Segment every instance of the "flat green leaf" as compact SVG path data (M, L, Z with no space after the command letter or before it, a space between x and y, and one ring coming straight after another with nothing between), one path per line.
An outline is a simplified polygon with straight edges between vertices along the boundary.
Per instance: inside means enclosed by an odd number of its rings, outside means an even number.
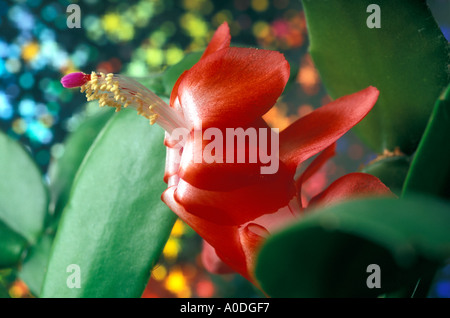
M92 115L87 115L81 124L77 127L75 131L70 134L64 144L64 150L63 155L50 163L49 172L51 199L53 210L54 225L57 222L66 204L69 197L72 184L79 167L92 144L99 133L114 112L110 107L99 111Z
M435 199L417 197L405 199L372 199L351 201L321 210L313 211L298 222L278 233L272 235L262 247L256 264L256 276L264 290L272 297L373 297L411 287L417 282L418 278L431 273L450 256L450 233L448 229L450 222L450 203ZM367 269L372 264L378 265L380 270L380 288L369 288L366 281L373 272Z
M355 127L355 132L372 148L380 154L385 148L392 151L397 147L406 154L411 154L416 148L424 131L434 103L441 90L445 88L450 80L450 73L448 67L450 60L450 47L427 6L426 1L420 0L361 0L357 1L341 0L302 0L305 12L310 43L310 53L329 94L334 99L360 90L370 85L379 88L380 94L378 101L367 117ZM369 28L367 22L372 22L376 12L367 7L373 4L379 5L381 28Z
M409 156L393 156L391 157L387 157L376 161L364 167L361 171L373 175L377 177L393 192L397 195L401 195L403 185L410 166L410 161L411 161Z
M47 274L44 281L41 297L140 297L150 276L150 270L156 263L168 238L176 217L163 203L160 198L167 185L163 181L165 162L164 131L157 126L150 126L147 121L131 110L122 110L109 121L95 141L83 162L76 176L70 198L61 218L50 257Z
M434 195L450 199L450 144L449 140L450 134L450 84L436 103L425 132L416 152L406 179L403 191L403 195L409 195L416 192Z
M30 247L24 260L19 269L18 273L18 277L25 282L27 286L30 291L35 297L39 297L47 267L50 253L53 241L53 234L44 234L34 246Z
M37 166L28 153L19 143L11 139L4 134L0 132L0 234L1 238L0 249L0 266L12 265L20 259L20 255L26 246L35 243L38 237L43 230L48 208L48 191L41 174Z

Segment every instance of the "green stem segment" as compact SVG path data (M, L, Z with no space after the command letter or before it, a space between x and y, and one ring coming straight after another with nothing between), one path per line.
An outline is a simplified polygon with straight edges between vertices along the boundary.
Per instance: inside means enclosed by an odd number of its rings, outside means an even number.
M415 150L423 133L436 98L449 82L450 47L424 0L360 0L356 1L342 0L302 0L306 18L310 43L309 51L329 95L334 99L360 90L368 86L375 86L381 91L377 103L367 117L355 127L355 131L363 141L375 151L382 154L385 149L392 151L397 147L407 155L411 155ZM381 27L371 27L374 20L379 20ZM373 12L373 5L377 4L377 9Z
M450 144L448 141L450 134L450 84L437 101L422 139L419 145L413 160L403 188L402 195L406 196L416 192L438 196L443 198L450 199Z

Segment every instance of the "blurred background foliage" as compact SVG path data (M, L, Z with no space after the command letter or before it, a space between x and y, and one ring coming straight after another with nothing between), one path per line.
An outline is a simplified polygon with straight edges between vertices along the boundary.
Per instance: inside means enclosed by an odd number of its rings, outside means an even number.
M292 79L283 97L265 117L270 125L282 129L298 118L330 101L308 53L308 40L305 20L300 0L241 0L223 1L201 0L107 0L52 1L40 0L0 0L0 129L26 146L44 174L52 160L64 154L64 141L68 134L76 129L82 120L86 103L85 97L76 90L63 89L59 81L64 74L79 70L87 73L94 71L121 73L137 77L157 78L166 68L179 62L186 54L204 49L215 29L224 21L229 22L233 44L276 50L284 53L291 66ZM177 221L159 263L153 273L143 297L258 297L263 296L239 275L216 276L206 273L200 261L201 239L181 221ZM358 170L376 157L351 131L338 141L337 156L321 169L319 178L312 184L307 185L308 194L312 195L331 181L348 172ZM1 270L0 275L0 297L32 297L24 283L14 277L13 270ZM445 36L450 39L450 0L433 0L428 2ZM444 270L430 297L450 297L450 270ZM72 3L79 4L81 11L81 28L68 29L66 7Z

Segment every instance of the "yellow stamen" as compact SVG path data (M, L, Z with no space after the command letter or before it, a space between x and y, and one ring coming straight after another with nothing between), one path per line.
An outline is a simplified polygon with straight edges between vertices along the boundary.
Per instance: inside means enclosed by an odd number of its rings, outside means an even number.
M158 118L158 114L154 114L154 115L149 116L150 125L154 125L156 121Z
M138 114L148 119L151 125L157 122L166 130L170 131L175 127L183 126L183 121L177 116L176 112L172 109L153 93L137 82L132 79L122 76L110 73L106 74L99 72L92 72L89 80L80 87L81 92L85 94L88 101L98 100L100 107L109 106L115 108L116 113L122 109L132 105L137 110Z

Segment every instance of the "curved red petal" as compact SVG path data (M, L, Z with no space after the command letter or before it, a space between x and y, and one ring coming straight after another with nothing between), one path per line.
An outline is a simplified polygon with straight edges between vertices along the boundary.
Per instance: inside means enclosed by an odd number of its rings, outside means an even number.
M203 54L201 58L203 58L202 59L219 50L229 47L231 39L230 30L227 22L224 22L218 27Z
M248 186L265 180L274 178L273 174L283 172L287 179L292 179L294 174L289 175L284 165L279 159L278 155L279 147L279 134L271 129L262 118L259 118L249 126L240 127L236 129L230 128L224 129L210 128L204 131L195 131L191 133L190 138L184 147L179 172L180 177L197 188L215 191L228 191ZM218 134L211 140L205 140L206 132L213 129ZM228 154L233 159L229 161ZM243 160L238 159L243 154ZM214 143L215 147L210 147Z
M205 241L203 241L201 256L202 262L206 269L210 272L216 274L226 274L234 272L232 268L230 267L220 259L215 250L210 244Z
M240 225L253 220L265 214L273 213L289 203L291 199L295 196L295 191L294 180L287 174L280 172L249 186L244 186L240 188L229 191L213 191L196 188L182 179L179 180L177 191L175 193L175 198L179 204L191 213L197 216L214 223L228 225Z
M298 188L300 189L302 183L305 182L323 166L329 159L335 155L336 145L336 143L333 143L332 145L328 147L319 154L308 166L297 181Z
M303 211L297 203L297 198L293 198L289 204L281 208L274 213L270 214L266 214L256 219L251 222L259 225L265 228L268 232L273 233L280 230L284 228L290 224L299 220Z
M289 65L282 54L274 51L262 50L250 48L235 48L231 47L214 52L203 58L186 73L178 87L178 96L186 119L193 124L194 129L213 127L221 128L226 127L238 127L247 125L268 111L274 104L283 91L289 77Z
M229 27L227 22L223 22L215 32L207 47L202 55L201 59L206 57L219 50L229 47L231 41L231 37ZM178 96L178 88L183 79L183 78L188 71L184 71L177 80L172 90L170 98L170 105L174 108L175 101Z
M310 163L306 169L300 176L296 181L296 186L298 194L299 202L300 206L304 206L307 204L304 200L304 196L302 196L302 188L303 184L309 180L311 176L313 176L329 159L335 155L336 143L334 143L328 147L324 150Z
M260 225L255 223L250 223L240 229L240 234L242 247L247 261L247 265L249 276L253 278L253 274L258 252L260 247L265 240L269 235L267 229Z
M296 167L302 162L318 153L333 143L358 123L365 117L375 104L379 95L379 91L374 87L369 87L356 93L342 97L328 104L317 109L311 113L299 119L280 133L280 156L282 160L290 169L295 171Z
M247 263L240 240L238 227L218 224L210 222L204 219L190 213L181 205L175 200L175 195L176 186L171 186L162 195L162 199L165 204L209 244L214 247L218 257L231 267L231 268L245 277L249 279L247 268Z
M179 86L183 79L186 74L187 74L188 70L186 70L181 74L175 83L172 89L170 97L170 103L169 103L171 107L176 108L176 100L178 97L178 90Z
M181 150L177 148L166 148L166 156L165 167L165 171L163 179L165 183L168 183L168 180L172 177L177 176L178 171L179 167L179 162L178 164L177 159Z
M363 197L384 196L395 197L388 187L381 182L377 177L364 173L357 172L345 175L335 181L326 189L321 193L310 200L308 207L309 208L313 206L318 206L322 207L332 205L345 200L363 198Z

